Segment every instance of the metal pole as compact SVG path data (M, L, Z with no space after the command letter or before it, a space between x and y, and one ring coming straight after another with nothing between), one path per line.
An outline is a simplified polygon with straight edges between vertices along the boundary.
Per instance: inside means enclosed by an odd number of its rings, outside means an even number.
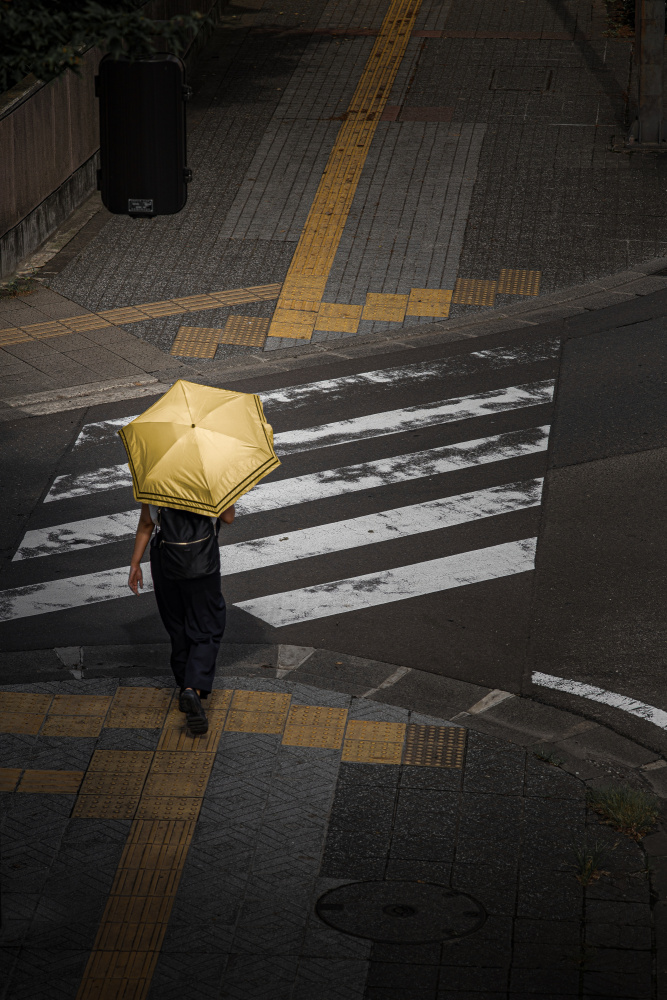
M636 0L636 18L635 31L637 56L638 90L638 118L636 132L636 138L639 143L658 143L667 138L663 133L663 71L665 28L665 0Z

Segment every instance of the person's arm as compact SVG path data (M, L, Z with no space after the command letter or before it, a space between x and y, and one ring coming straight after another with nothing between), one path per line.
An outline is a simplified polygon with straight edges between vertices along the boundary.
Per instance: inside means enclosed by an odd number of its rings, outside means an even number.
M143 588L143 576L140 563L153 532L154 527L147 504L142 504L140 516L135 538L134 550L132 555L128 585L133 592L138 596L138 588Z
M220 515L220 520L230 525L233 521L235 516L235 507L236 506L232 505Z

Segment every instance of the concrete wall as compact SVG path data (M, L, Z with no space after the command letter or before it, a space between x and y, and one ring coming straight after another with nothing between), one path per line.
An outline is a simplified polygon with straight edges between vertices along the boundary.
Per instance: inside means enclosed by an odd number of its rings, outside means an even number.
M95 189L99 138L98 111L94 91L94 79L102 53L93 47L83 57L81 77L69 71L61 77L46 84L29 77L0 97L0 277L12 274L21 260L40 246ZM218 0L151 0L143 10L148 16L160 19L193 10L212 11L218 6ZM200 49L204 39L198 37L185 59L189 64Z

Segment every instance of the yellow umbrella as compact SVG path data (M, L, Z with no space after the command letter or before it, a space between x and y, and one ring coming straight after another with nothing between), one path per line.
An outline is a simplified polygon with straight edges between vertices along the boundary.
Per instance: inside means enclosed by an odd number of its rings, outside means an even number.
M274 450L272 429L265 419L258 395L230 391L179 380L157 402L119 431L127 452L136 500L215 516L219 515L280 464Z

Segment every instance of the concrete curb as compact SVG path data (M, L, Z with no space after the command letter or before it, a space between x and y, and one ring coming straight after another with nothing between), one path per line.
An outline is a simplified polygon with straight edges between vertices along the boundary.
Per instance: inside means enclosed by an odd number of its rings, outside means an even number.
M398 352L525 329L536 329L587 313L610 311L609 325L618 325L611 313L614 308L667 289L667 257L659 257L617 274L520 302L461 318L317 344L306 344L302 346L225 359L224 363L201 369L193 367L187 376L192 380L215 384L265 375L278 374L365 357ZM109 379L61 389L20 395L5 399L0 414L2 420L42 415L144 396L161 394L175 382L174 373L164 369L122 379Z

